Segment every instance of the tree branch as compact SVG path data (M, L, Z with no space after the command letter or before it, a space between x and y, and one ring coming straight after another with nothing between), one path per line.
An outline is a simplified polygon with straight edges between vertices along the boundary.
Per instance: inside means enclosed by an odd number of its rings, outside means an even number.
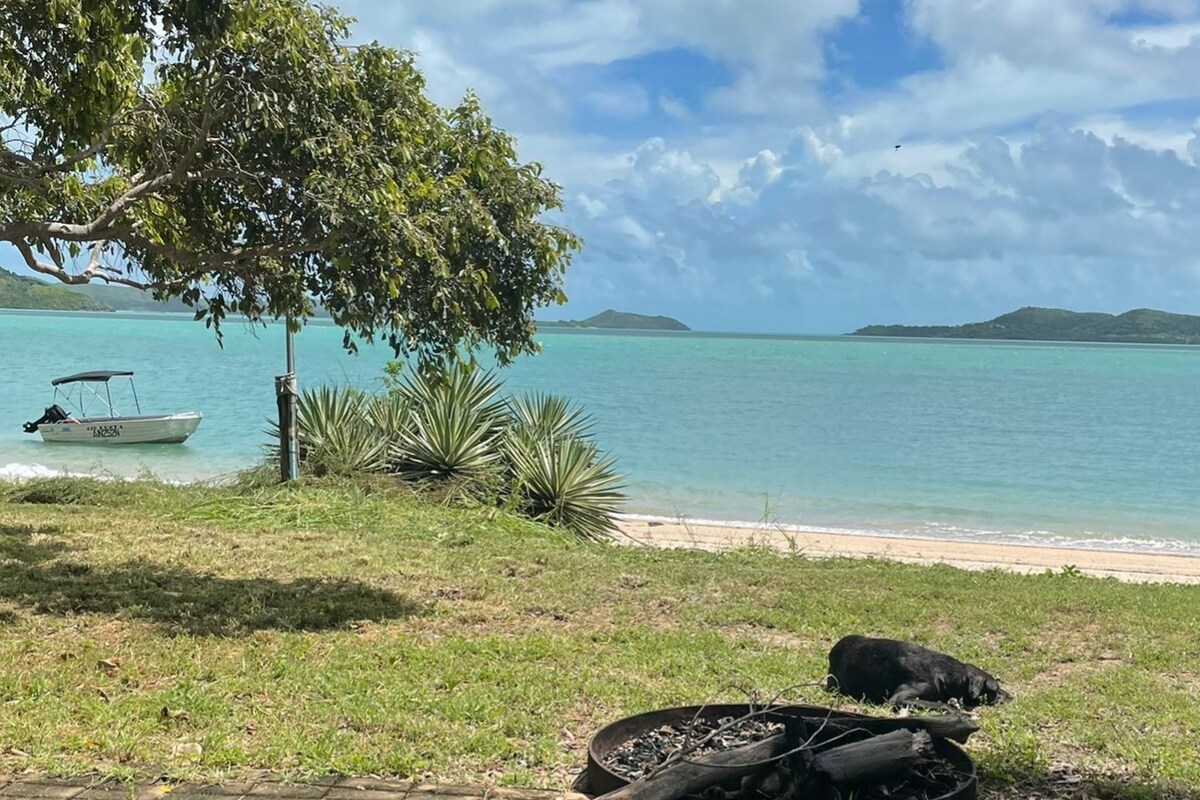
M86 242L95 240L99 237L113 239L122 237L126 229L112 226L123 211L134 202L166 186L208 180L260 181L263 176L239 170L216 169L178 174L166 173L137 183L118 197L99 215L87 223L76 223L29 221L0 225L0 241L14 241L19 238L57 239L65 241ZM141 172L133 176L134 181L141 178Z
M132 231L123 235L123 239L129 246L140 249L168 259L178 264L221 272L226 267L238 266L246 262L262 259L280 259L302 254L319 252L323 250L327 243L323 241L315 242L303 242L291 245L278 244L233 248L222 252L200 253L180 249L154 242Z
M51 276L64 283L71 284L80 284L88 282L88 276L74 275L66 272L61 266L48 263L38 260L29 244L24 241L13 241L14 245L21 254L29 268L37 272ZM51 253L57 252L52 248Z
M98 241L92 246L88 267L81 273L73 274L58 266L38 260L29 244L23 241L17 241L13 244L21 254L27 266L36 272L50 276L62 283L70 285L80 285L88 283L94 277L111 284L118 284L145 291L149 290L180 291L187 286L187 281L169 283L163 282L142 282L123 276L113 268L101 264L99 259L108 242Z

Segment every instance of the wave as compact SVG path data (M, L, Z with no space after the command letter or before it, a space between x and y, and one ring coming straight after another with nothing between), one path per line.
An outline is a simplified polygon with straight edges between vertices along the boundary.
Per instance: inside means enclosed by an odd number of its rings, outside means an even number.
M67 477L72 478L83 478L102 481L114 481L118 480L131 482L146 479L169 485L181 486L195 484L216 484L224 477L203 479L199 478L183 480L161 478L144 472L138 475L122 475L109 472L84 472L50 468L40 464L20 463L9 463L0 467L0 483L19 483L30 480Z
M1124 536L1112 536L1090 531L1068 534L1043 530L1011 531L971 528L940 523L928 523L913 527L897 528L871 527L850 527L834 524L815 526L810 525L693 518L685 516L668 516L649 514L629 513L617 515L621 519L635 521L777 531L784 533L829 533L848 536L864 536L946 542L955 541L1026 547L1162 554L1200 557L1200 542L1179 539Z
M0 482L19 482L27 480L58 477L104 477L102 476L91 476L84 473L53 469L39 464L10 463L0 467Z

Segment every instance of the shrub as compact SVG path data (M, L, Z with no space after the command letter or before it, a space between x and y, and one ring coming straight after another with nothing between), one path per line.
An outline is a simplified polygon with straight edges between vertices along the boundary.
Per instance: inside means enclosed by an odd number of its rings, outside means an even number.
M500 383L494 375L474 368L455 367L439 372L399 376L399 369L388 370L384 393L371 396L355 390L323 387L303 392L298 403L301 463L306 472L317 475L390 472L403 480L435 485L442 496L511 501L515 509L546 524L566 528L589 540L603 538L613 527L612 517L622 501L621 480L610 457L602 456L590 438L591 421L581 407L555 395L535 394L503 400L500 396Z
M504 404L498 399L499 383L491 374L474 370L452 369L447 372L409 377L393 395L408 408L408 415L396 433L390 452L393 468L402 477L414 479L435 479L479 475L497 465L502 455L498 443L505 427Z
M511 431L521 437L544 440L564 436L589 438L592 422L582 408L561 397L548 394L536 393L510 399L508 405Z
M570 435L554 435L539 440L521 442L510 448L509 453L516 476L514 490L529 517L550 525L566 528L587 539L597 540L605 538L614 527L613 518L623 500L621 478L615 471L612 458L599 455L594 445L587 441Z

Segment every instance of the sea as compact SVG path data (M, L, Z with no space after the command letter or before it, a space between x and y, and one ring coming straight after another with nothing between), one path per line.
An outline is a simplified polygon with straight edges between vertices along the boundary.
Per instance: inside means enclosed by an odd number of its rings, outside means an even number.
M626 477L627 514L673 520L714 521L875 534L1200 555L1200 347L678 333L607 332L555 329L538 333L542 351L499 371L508 393L552 392L581 402L594 418L595 438ZM148 474L169 481L221 480L262 460L274 407L274 377L285 370L284 327L226 323L223 343L188 315L0 311L0 479L64 473L131 477ZM71 373L103 369L136 371L138 397L145 414L200 410L204 423L185 445L95 446L49 444L20 430L52 401L51 379ZM343 351L341 329L317 320L294 337L300 387L331 383L378 389L390 349L364 345L356 356ZM131 411L129 395L113 396L122 412Z

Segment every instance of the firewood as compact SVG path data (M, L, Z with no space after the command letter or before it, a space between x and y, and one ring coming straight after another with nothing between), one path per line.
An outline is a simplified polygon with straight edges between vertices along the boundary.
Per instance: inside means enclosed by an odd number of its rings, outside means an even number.
M714 785L760 771L766 762L781 755L786 749L786 736L778 735L748 745L675 763L639 780L601 796L596 800L673 800L702 791Z
M933 716L887 717L866 717L852 720L840 719L832 719L829 724L840 729L859 728L877 735L897 730L926 731L934 738L948 739L964 744L971 735L979 730L979 724L970 717L955 713ZM821 724L815 718L809 717L809 722L812 726Z
M923 731L896 730L889 733L834 747L814 755L811 765L811 771L836 784L862 784L876 782L909 770L923 758L932 755L932 740L929 734Z

